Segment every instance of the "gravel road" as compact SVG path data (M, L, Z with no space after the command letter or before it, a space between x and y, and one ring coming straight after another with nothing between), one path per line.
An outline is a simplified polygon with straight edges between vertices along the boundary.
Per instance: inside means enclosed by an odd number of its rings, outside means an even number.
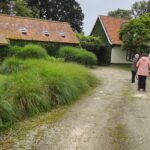
M136 89L137 83L133 84L130 83L130 72L118 68L108 67L99 67L91 71L101 80L101 84L88 96L85 97L70 108L66 114L60 119L51 126L47 125L35 128L26 137L26 139L18 140L12 149L17 150L23 150L21 149L30 150L150 150L150 92L149 94L150 89L147 86L147 92L137 92ZM41 131L41 134L35 134L40 131ZM148 82L148 86L150 85L150 82Z

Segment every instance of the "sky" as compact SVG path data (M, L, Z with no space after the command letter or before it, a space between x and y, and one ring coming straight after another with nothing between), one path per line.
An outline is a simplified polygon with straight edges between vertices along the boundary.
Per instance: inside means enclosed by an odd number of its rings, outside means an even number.
M84 21L83 30L86 35L89 35L95 23L98 16L99 15L107 15L108 12L114 10L119 9L117 8L124 9L130 9L133 3L138 1L140 0L76 0L81 6L83 12L85 16Z

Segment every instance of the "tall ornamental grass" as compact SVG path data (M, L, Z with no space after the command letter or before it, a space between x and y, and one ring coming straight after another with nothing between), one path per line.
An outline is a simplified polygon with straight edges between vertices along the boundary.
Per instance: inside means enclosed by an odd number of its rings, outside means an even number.
M25 69L29 68L30 64L27 63L27 61L25 61L22 59L15 57L7 57L3 62L0 67L0 73L3 74L9 74L14 73L25 70ZM51 56L47 56L45 60L46 60L53 63L62 62L64 62L64 59L62 58L56 58ZM28 60L30 60L29 58Z
M6 58L5 61L1 64L0 69L0 73L5 74L9 74L14 72L18 72L25 69L25 66L23 60L13 57L8 58L10 57Z
M64 105L69 104L76 100L79 96L81 94L91 87L95 85L97 79L90 73L88 69L82 66L76 64L70 63L63 63L57 62L53 63L46 60L39 59L37 60L29 59L31 60L25 60L24 63L25 69L18 72L14 72L1 78L0 79L3 82L0 82L0 127L2 128L13 123L18 120L22 119L22 118L36 115L42 112L50 111L53 108L59 105Z
M86 65L96 65L97 63L97 58L95 54L84 49L72 47L70 46L64 46L66 47L61 47L59 51L59 56L65 59L65 61L71 61L79 63Z
M34 44L28 44L23 47L17 46L11 46L9 51L9 55L12 56L25 59L30 58L44 58L48 57L48 53L47 52L42 46Z

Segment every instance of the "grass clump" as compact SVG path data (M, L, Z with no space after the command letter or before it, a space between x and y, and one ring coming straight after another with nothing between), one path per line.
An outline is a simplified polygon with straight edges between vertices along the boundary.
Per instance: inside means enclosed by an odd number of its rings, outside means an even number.
M15 45L13 46L9 46L9 50L8 55L11 56L17 56L19 52L21 52L23 48L24 47L17 46L19 45Z
M22 71L28 68L31 64L27 63L23 60L19 58L15 57L10 57L6 58L3 62L0 67L0 73L4 74L8 74L15 73L21 71ZM48 56L47 58L46 56L46 60L50 62L55 63L60 62L58 63L63 62L64 62L64 59L62 58L57 58L50 56Z
M89 70L79 65L71 63L63 63L59 62L55 63L42 59L28 59L24 61L24 66L27 68L23 71L13 73L1 78L3 84L1 84L0 98L0 112L1 110L0 119L1 117L0 125L1 127L6 125L8 123L12 123L25 117L28 117L36 115L42 112L50 111L53 108L59 105L65 105L71 103L78 98L78 96L84 92L89 88L95 85L97 79L89 71Z
M0 67L0 73L7 74L8 74L20 71L24 69L25 69L25 67L22 60L14 57L9 57L11 58L7 58L5 59Z
M95 54L91 52L86 51L85 49L81 49L69 46L64 46L66 47L61 47L59 53L60 57L62 57L66 60L64 61L72 61L86 65L93 65L97 64L97 59Z
M5 85L6 89L9 88L9 94L5 94L7 98L8 97L12 97L10 99L14 106L14 111L16 112L16 116L19 118L25 117L28 116L33 116L39 113L40 112L48 111L49 109L49 103L46 99L48 98L47 95L45 83L42 79L38 73L36 69L32 71L30 70L26 71L17 73L18 74L12 74L14 75L10 76Z
M48 55L45 49L39 45L29 44L27 45L25 45L23 49L21 49L23 50L19 52L18 55L20 58L46 58Z
M15 116L12 106L8 101L4 100L1 99L0 102L0 129L6 127L15 121Z
M28 44L23 47L15 46L10 47L10 52L8 53L12 56L13 56L24 59L31 58L44 58L48 57L47 51L41 46L39 45L32 44Z

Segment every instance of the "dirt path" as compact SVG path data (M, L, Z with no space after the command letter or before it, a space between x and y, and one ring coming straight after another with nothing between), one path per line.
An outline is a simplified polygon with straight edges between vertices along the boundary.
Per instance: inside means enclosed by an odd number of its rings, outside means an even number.
M130 84L130 73L126 71L114 68L106 67L101 67L94 70L92 70L95 75L102 80L101 85L96 88L91 95L78 102L72 107L69 110L62 118L51 126L47 125L36 128L26 136L26 139L18 140L12 149L17 150L23 150L21 149L30 150L95 150L150 150L150 99L149 86L148 88L148 92L145 93L136 91L136 84Z

